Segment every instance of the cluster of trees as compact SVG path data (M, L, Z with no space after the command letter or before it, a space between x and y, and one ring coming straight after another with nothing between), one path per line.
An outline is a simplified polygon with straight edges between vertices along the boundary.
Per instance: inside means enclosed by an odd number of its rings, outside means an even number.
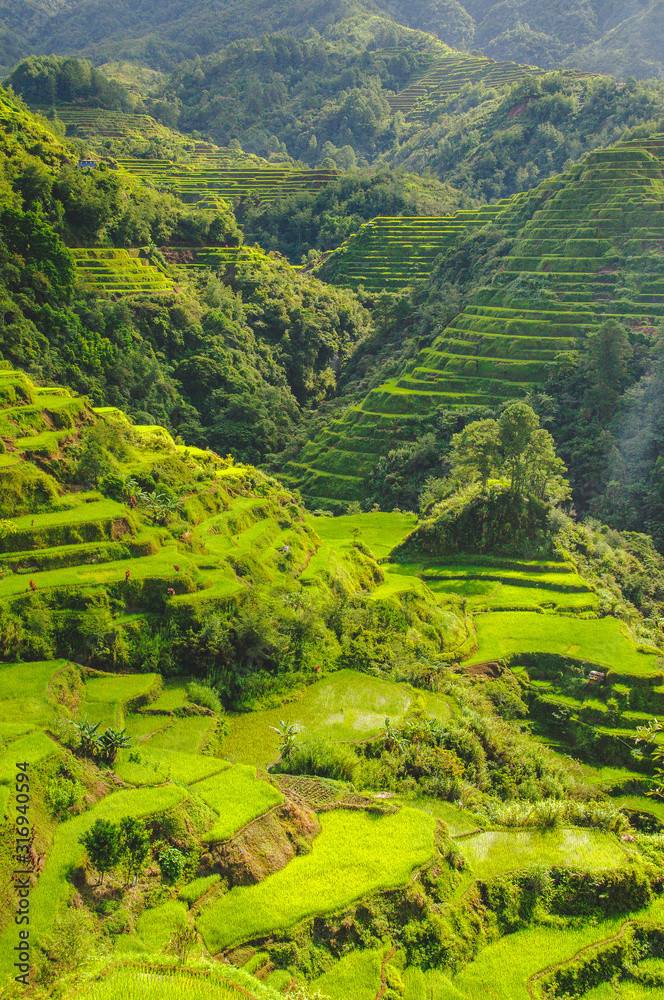
M544 10L537 0L516 4L477 0L383 0L329 0L324 5L308 0L292 3L281 0L241 0L212 11L207 0L187 4L175 0L165 9L119 0L110 11L102 0L84 0L38 18L6 1L0 8L7 27L2 38L5 66L28 51L93 53L98 64L113 58L132 59L169 72L183 60L215 52L237 39L256 38L278 31L301 37L312 31L339 35L353 41L360 37L370 44L380 35L383 45L396 45L404 36L402 25L432 34L454 48L479 50L492 57L551 68L566 59L568 64L602 72L618 70L625 75L657 76L661 69L661 29L656 12L646 0L634 0L625 8L604 0L563 0Z
M11 205L0 216L0 296L5 320L0 332L0 355L40 378L70 385L99 404L118 405L144 423L163 423L190 442L256 462L283 448L300 422L304 409L317 405L334 391L337 366L369 328L369 316L352 293L335 289L293 270L281 259L255 256L252 266L228 272L183 289L177 297L113 302L96 292L79 293L75 285L75 266L65 243L116 245L216 241L238 246L243 238L230 211L193 212L173 196L158 193L102 167L85 175L66 162L67 149L48 137L26 113L24 127L0 154L0 179Z
M9 86L28 103L49 107L59 102L78 104L124 112L132 112L140 109L141 101L129 93L126 87L117 81L109 79L89 61L71 57L45 56L29 56L14 69L5 82L5 86Z
M378 37L368 50L365 38L322 39L301 40L282 34L234 43L212 56L183 63L172 75L160 98L178 108L178 126L188 132L194 129L207 133L222 145L235 138L246 151L268 156L288 153L310 165L349 169L366 164L391 148L404 129L403 115L395 118L385 97L403 88L413 76L426 71L426 51L433 43L425 38L421 44L401 46L395 51L382 49Z
M492 201L532 187L563 168L568 161L577 161L584 152L616 142L627 129L660 131L658 123L664 114L664 86L658 81L638 82L632 78L623 84L607 77L578 76L556 71L518 81L503 91L481 83L471 84L438 108L430 125L409 136L388 155L391 165L440 177L472 197Z
M461 482L480 482L485 491L490 477L502 475L509 479L511 490L519 495L527 493L540 499L559 501L566 498L570 488L564 477L565 465L556 454L554 441L550 433L540 426L539 417L527 403L518 401L506 406L498 420L487 419L470 423L459 433L453 436L450 460L452 477Z
M79 837L79 841L86 849L90 863L99 874L99 883L103 882L104 876L121 866L126 883L136 882L140 874L146 866L151 856L150 836L143 820L127 817L117 823L99 818L84 834Z
M336 180L324 185L317 193L298 193L264 204L248 203L242 206L240 218L246 237L266 248L278 250L295 263L304 262L310 254L328 251L336 248L365 222L377 216L442 216L451 214L459 208L471 207L472 202L459 191L444 183L400 170L349 170Z

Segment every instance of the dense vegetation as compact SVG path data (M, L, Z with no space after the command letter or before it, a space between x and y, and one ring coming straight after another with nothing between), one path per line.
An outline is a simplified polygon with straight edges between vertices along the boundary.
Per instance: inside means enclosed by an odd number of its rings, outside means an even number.
M34 1L5 6L4 53L30 56L13 69L0 104L0 992L10 1000L148 1000L186 995L206 1000L473 1000L489 991L495 1000L644 1000L664 985L663 628L662 454L664 147L660 85L559 71L561 60L596 60L613 45L615 66L660 71L639 34L659 4L490 4L377 2L107 5ZM439 41L536 62L536 69L449 49ZM11 917L30 905L29 946ZM16 861L33 874L14 881Z
M29 52L93 53L98 61L107 58L137 58L161 69L169 69L181 60L214 52L235 39L258 37L276 30L304 36L310 28L323 33L338 25L348 36L364 34L367 41L378 31L391 31L398 38L401 25L432 34L453 48L480 50L491 57L551 68L566 60L571 64L596 71L648 77L661 73L659 5L637 0L618 6L606 0L563 1L550 10L533 1L517 5L467 0L378 0L377 4L359 0L337 0L322 5L311 0L295 4L274 0L260 4L235 1L219 11L203 0L188 5L173 0L157 14L152 4L120 2L111 12L98 0L81 0L65 8L31 0L0 6L0 13L7 26L3 36L2 61L6 66Z
M121 405L146 422L163 422L199 446L211 445L255 462L284 447L305 406L314 405L335 387L331 360L344 356L366 329L367 316L351 293L331 289L314 279L298 275L284 263L256 254L247 270L230 269L226 280L205 276L191 282L178 296L126 302L110 302L103 294L76 289L73 261L62 241L113 246L166 242L239 244L243 237L229 211L190 211L173 195L160 194L103 165L89 174L78 171L62 144L5 98L6 111L22 129L6 138L2 161L6 206L0 223L4 252L3 281L6 318L0 348L4 357L43 377L66 382L99 404Z

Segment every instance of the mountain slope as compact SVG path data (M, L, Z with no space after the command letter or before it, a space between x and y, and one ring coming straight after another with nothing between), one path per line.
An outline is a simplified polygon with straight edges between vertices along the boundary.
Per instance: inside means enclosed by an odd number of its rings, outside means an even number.
M552 68L567 60L568 64L628 75L650 76L662 73L659 3L639 0L618 4L611 0L562 0L554 6L540 0L489 2L485 0L355 0L300 0L296 3L273 0L260 4L246 0L223 3L213 0L200 0L192 4L171 0L156 7L144 0L133 3L122 0L110 7L99 0L76 0L66 5L54 0L6 0L0 7L4 30L0 36L0 58L7 66L29 51L87 54L100 61L108 57L138 59L160 69L169 69L182 60L213 52L234 40L280 31L303 37L312 29L322 33L340 24L349 38L364 34L368 46L377 28L401 25L429 33L454 48L478 50L493 58Z
M608 320L625 325L633 342L647 341L664 311L664 286L653 271L654 257L664 238L664 139L660 136L626 143L590 154L583 162L526 194L511 198L493 218L491 226L477 232L477 241L503 241L502 260L494 261L492 277L469 300L462 312L395 378L371 390L360 406L349 407L342 420L335 421L287 468L304 493L319 500L355 500L367 495L377 462L393 448L418 439L441 408L461 413L469 406L492 412L506 399L539 392L554 371L583 347ZM355 283L359 278L352 268L354 244L360 253L365 230L323 265L335 279ZM460 272L467 249L460 230L442 260L441 271Z

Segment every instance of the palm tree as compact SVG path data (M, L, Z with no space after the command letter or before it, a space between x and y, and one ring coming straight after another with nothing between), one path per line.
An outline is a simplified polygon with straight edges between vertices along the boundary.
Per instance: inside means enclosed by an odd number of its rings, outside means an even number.
M279 748L281 757L288 761L295 746L295 738L298 728L296 724L292 724L288 721L280 720L278 727L270 727L270 729L278 734L282 741Z
M85 718L80 722L73 722L72 724L77 731L79 739L79 747L84 755L90 757L96 756L98 752L100 743L100 738L97 732L101 723L99 722L94 725Z
M127 748L131 746L131 737L126 736L126 728L121 730L116 730L109 726L102 735L100 741L101 752L109 764L113 764L117 756L118 750Z

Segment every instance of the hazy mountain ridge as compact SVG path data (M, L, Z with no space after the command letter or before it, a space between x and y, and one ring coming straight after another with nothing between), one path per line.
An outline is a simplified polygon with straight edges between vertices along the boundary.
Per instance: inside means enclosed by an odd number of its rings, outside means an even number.
M351 34L370 18L427 32L449 45L462 50L478 50L491 57L551 68L562 62L598 71L645 77L661 74L662 3L636 0L619 5L612 0L561 0L553 4L532 0L524 3L508 0L498 3L450 0L404 2L400 0L331 0L302 0L293 4L277 0L262 4L238 0L225 4L215 0L201 0L192 4L171 0L156 6L146 0L122 0L110 6L98 0L74 0L66 5L56 0L21 0L0 5L0 18L6 26L0 37L2 58L7 65L28 51L84 54L99 62L111 58L131 58L168 70L184 59L216 51L232 41L282 30L302 38L348 21Z

